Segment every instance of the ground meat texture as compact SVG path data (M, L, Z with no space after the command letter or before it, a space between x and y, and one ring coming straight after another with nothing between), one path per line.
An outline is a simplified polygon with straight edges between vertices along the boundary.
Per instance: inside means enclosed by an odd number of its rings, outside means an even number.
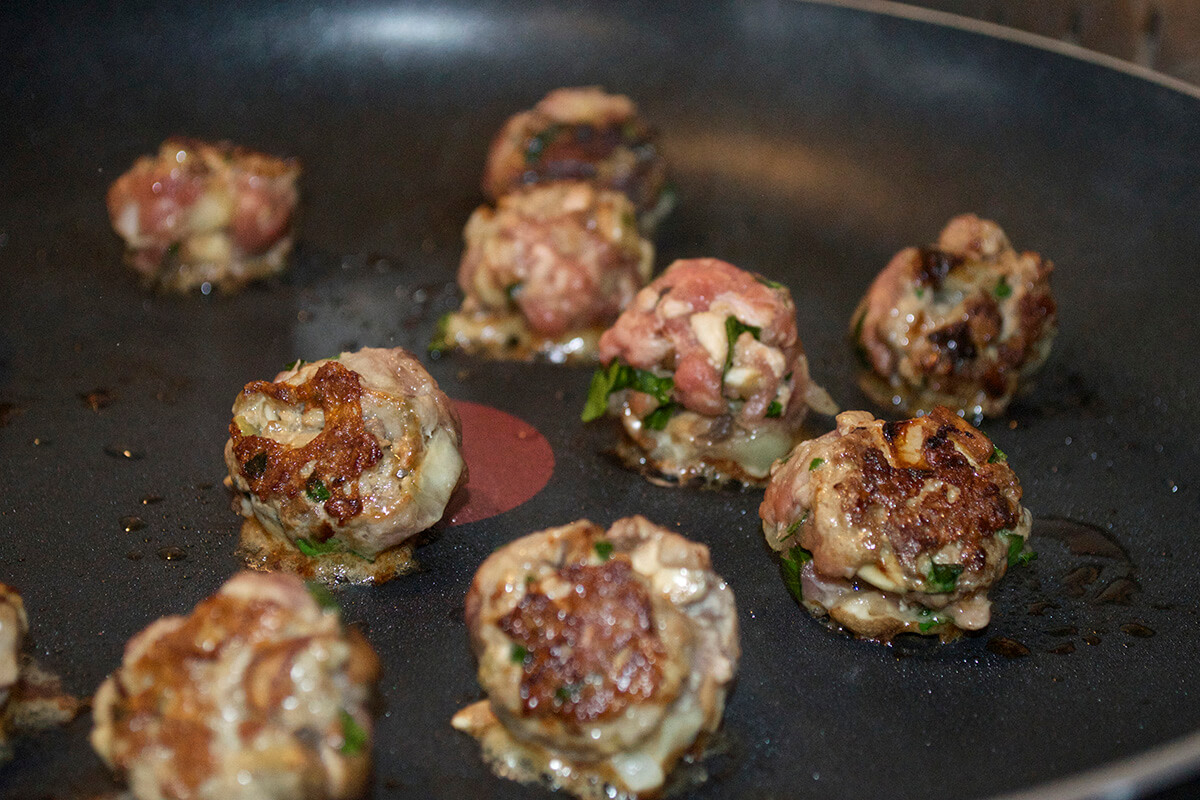
M785 555L785 571L808 610L867 638L886 640L901 632L933 633L949 639L959 631L986 627L990 615L986 592L1018 557L1030 532L1031 514L1020 505L1021 486L1004 457L982 433L942 406L927 416L899 422L878 421L865 411L838 414L836 431L799 445L774 468L759 511L768 545Z
M1056 329L1056 306L1049 284L1052 264L1035 253L1017 253L996 224L969 214L951 220L934 247L909 248L898 253L874 281L852 318L851 336L861 364L863 389L880 405L916 411L942 404L969 415L999 416L1047 358Z
M635 206L644 229L652 230L673 205L673 195L667 188L666 165L656 145L656 132L639 117L635 105L628 97L608 94L598 87L556 89L547 95L532 109L510 117L491 144L483 181L484 194L495 200L523 185L564 180L583 180L626 194Z
M292 245L299 167L295 160L276 158L226 143L213 144L180 138L165 141L156 156L144 156L110 186L106 202L115 231L126 241L126 262L152 286L183 292L198 288L206 293L214 287L228 291L285 269Z
M600 339L600 362L611 370L614 364L632 368L647 377L633 388L616 390L609 398L609 411L621 419L636 456L668 479L714 481L732 479L754 484L766 478L771 463L786 453L800 436L800 427L810 407L827 414L837 410L828 395L810 379L807 361L797 331L794 305L788 288L716 259L679 260L637 294L633 303ZM661 388L661 396L643 390L649 381Z
M109 766L126 779L137 800L318 800L360 797L369 778L371 719L367 707L380 673L378 659L362 635L344 625L339 611L326 591L315 595L295 576L240 572L188 615L160 618L128 642L121 666L102 684L95 697L92 745Z
M487 699L460 711L453 724L480 739L487 758L499 775L525 781L543 780L583 797L604 797L606 785L625 798L656 794L676 760L694 751L720 724L726 690L734 675L739 654L733 593L712 570L706 548L637 516L616 521L608 531L586 520L525 536L495 551L478 570L467 596L465 616Z
M444 344L501 358L525 359L540 355L554 361L596 360L596 340L649 279L653 258L653 244L640 236L632 205L623 194L575 181L532 186L501 197L495 209L481 207L469 218L464 235L466 245L457 280L465 295L462 310L448 318L441 333Z
M460 454L461 424L449 401L419 362L403 349L365 349L326 360L296 365L273 380L249 382L234 403L225 458L237 496L234 507L269 533L311 552L349 552L371 559L439 521L455 488L465 480L465 466Z

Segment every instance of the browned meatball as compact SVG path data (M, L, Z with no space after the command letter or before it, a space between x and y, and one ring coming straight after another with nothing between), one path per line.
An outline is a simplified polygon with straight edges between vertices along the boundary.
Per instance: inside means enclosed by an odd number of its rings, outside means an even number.
M634 103L626 96L608 94L598 87L554 89L532 109L509 118L491 145L483 181L483 192L494 200L523 185L568 179L584 180L625 193L635 205L644 230L650 231L669 211L675 199L667 188L666 165L656 146L654 130L639 117Z
M719 727L727 688L734 676L739 656L736 613L732 592L712 570L706 548L637 516L616 521L608 531L585 520L522 537L492 554L479 569L466 598L466 618L487 699L461 710L452 724L480 739L487 760L499 775L522 781L543 780L585 798L656 796L675 763L682 755L699 752L702 738Z
M941 404L975 417L1001 415L1015 395L1047 358L1057 328L1056 305L1048 282L1053 265L1034 252L1017 253L997 224L968 214L951 219L934 247L906 249L897 254L873 282L852 318L852 339L864 368L862 387L878 404L914 412Z
M379 676L379 663L369 644L355 629L347 628L327 592L311 593L298 577L281 574L239 573L187 615L160 618L128 642L121 666L106 680L95 695L92 745L108 765L126 778L137 800L328 800L359 797L365 789L371 761L371 718L366 706Z
M466 246L457 280L465 295L461 312L449 315L442 325L440 346L454 346L500 358L527 359L538 355L553 361L596 361L596 341L649 278L653 259L653 245L639 235L633 207L625 195L577 181L565 181L526 188L501 197L495 210L482 206L471 217L464 232Z
M336 559L337 570L312 572L307 560L299 561L306 576L380 581L395 574L379 557L439 521L455 489L467 478L461 453L461 423L448 398L418 361L403 349L366 348L331 359L299 364L277 376L276 382L258 381L247 384L234 403L225 457L237 498L235 506L256 534L283 545L297 556ZM282 559L275 567L290 568L294 560Z
M936 407L930 415L900 422L885 422L859 410L838 414L836 431L798 445L787 458L775 465L759 511L768 545L785 555L784 570L791 590L815 616L827 616L859 636L886 641L901 632L931 633L950 639L960 631L984 628L991 618L987 590L1011 565L1033 557L1023 549L1031 528L1031 514L1020 505L1021 486L1002 455L984 434L944 407Z
M167 139L156 157L143 156L109 188L107 203L114 230L126 241L128 264L152 285L177 291L223 289L236 290L248 282L284 271L292 246L292 227L298 196L296 185L300 166L293 160L283 160L225 143L211 144L191 139Z
M766 479L771 463L786 453L795 442L809 408L831 414L837 410L827 394L810 379L807 360L797 334L794 305L788 289L718 259L678 260L645 288L600 340L601 368L594 379L584 415L585 422L610 412L620 418L629 441L626 456L631 465L642 465L672 482L737 480L754 485Z

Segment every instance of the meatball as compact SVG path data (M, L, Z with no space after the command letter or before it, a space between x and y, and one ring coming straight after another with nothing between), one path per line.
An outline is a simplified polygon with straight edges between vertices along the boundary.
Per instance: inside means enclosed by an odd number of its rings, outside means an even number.
M366 708L379 677L379 663L369 644L355 629L344 626L338 607L322 586L311 591L296 576L240 572L188 615L160 618L127 642L121 666L101 685L95 697L92 745L109 767L124 776L137 800L317 800L358 797L365 791L370 768L371 717Z
M586 799L656 795L679 758L699 755L706 737L720 725L727 690L735 675L739 654L736 611L732 591L712 569L707 548L637 516L616 521L608 531L585 520L527 535L497 550L480 567L467 594L465 615L478 665L478 678L488 697L456 714L452 725L478 738L494 771L503 777L529 782L542 780Z
M464 235L466 247L457 279L465 297L461 311L448 316L442 327L440 347L456 346L501 358L527 359L538 354L552 361L595 361L597 339L649 279L653 260L653 244L640 237L632 205L624 195L577 181L564 181L522 189L501 197L495 210L481 206L468 221Z
M80 704L77 699L62 692L61 683L57 677L42 670L33 659L22 651L29 628L27 614L20 593L0 582L0 764L13 758L13 741L17 736L36 732L67 723L76 715Z
M293 160L283 160L226 143L211 144L192 139L174 138L163 143L156 157L143 156L108 189L107 204L113 227L126 243L126 262L152 286L185 292L199 287L206 294L214 287L227 291L285 270L292 245L292 225L298 198L296 186L300 166Z
M1031 528L1031 513L1020 505L1021 487L1004 456L985 435L944 407L936 407L929 416L898 422L883 422L860 410L838 414L836 431L797 445L787 457L775 465L759 511L768 545L784 554L784 575L790 589L814 616L825 616L861 637L885 641L902 632L927 633L949 640L963 630L980 630L991 621L987 590L1009 567L1034 557L1025 547Z
M1047 358L1056 330L1056 305L1049 284L1052 264L1034 252L1016 253L996 223L967 214L950 220L935 247L906 249L896 255L874 281L852 318L852 339L862 367L862 388L875 402L913 412L941 404L977 418L1002 414L1018 391Z
M483 182L484 193L494 200L523 185L570 179L584 180L625 193L635 206L644 230L651 231L672 208L675 194L667 188L666 165L656 146L656 132L639 117L634 103L627 96L606 94L600 87L563 88L552 91L532 109L514 115L505 124L490 146Z
M586 422L607 412L620 417L627 438L620 450L629 465L671 482L716 482L734 480L753 485L764 483L772 463L784 455L801 435L801 425L809 408L832 415L837 410L827 393L810 379L807 360L797 334L794 304L787 288L717 259L678 260L637 295L633 303L600 339L601 366L593 380L583 418Z
M235 402L224 456L236 493L235 507L247 520L242 533L248 550L271 550L271 541L286 554L275 566L315 577L381 581L393 576L411 552L391 550L440 520L454 490L467 479L461 452L461 423L452 405L420 363L403 349L365 349L330 359L294 365L271 382L257 380L246 385ZM306 556L331 567L319 570Z

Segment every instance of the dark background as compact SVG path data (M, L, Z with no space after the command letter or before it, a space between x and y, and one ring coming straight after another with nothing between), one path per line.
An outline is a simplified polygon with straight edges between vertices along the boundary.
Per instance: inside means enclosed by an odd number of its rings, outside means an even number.
M220 455L233 396L246 381L272 376L284 363L369 345L424 349L438 315L458 303L452 280L489 138L505 118L557 85L599 84L630 94L661 129L681 203L659 233L659 267L676 257L717 256L790 285L814 375L845 408L863 407L843 332L872 275L902 246L932 241L949 216L971 210L1001 222L1018 248L1038 250L1055 261L1062 333L1036 390L984 429L1009 454L1034 514L1039 559L997 588L991 628L946 647L908 640L887 648L830 634L801 612L784 588L757 526L758 492L689 492L652 487L602 455L612 431L578 423L589 371L448 357L426 363L451 397L490 404L533 423L553 445L558 466L548 488L524 506L490 520L438 531L418 553L423 571L382 587L341 590L348 618L363 624L386 665L373 797L525 797L539 793L490 776L473 741L449 729L450 715L478 695L460 611L472 571L493 548L521 534L586 515L601 523L637 511L706 543L738 597L744 655L713 777L694 797L974 798L1031 790L1044 797L1112 796L1154 788L1200 769L1196 527L1197 283L1200 106L1196 98L1104 68L982 36L858 11L798 3L544 5L523 3L261 4L125 5L114 11L67 3L0 11L0 392L0 578L24 592L36 655L78 694L89 694L119 661L124 641L159 615L185 612L233 572L237 517L229 510ZM108 183L173 133L228 139L304 161L305 214L294 270L283 280L230 297L146 295L123 266L102 205ZM4 798L89 797L112 786L86 742L87 715L67 729L25 744L0 776ZM1066 544L1085 529L1121 547L1117 558L1072 553ZM1106 588L1133 580L1126 603L1099 602ZM995 652L1006 637L1031 651L1018 659ZM81 397L101 388L113 402L96 412ZM1078 775L1107 765L1117 772L1107 783ZM1174 759L1154 751L1187 735ZM148 524L128 533L121 519L133 514Z

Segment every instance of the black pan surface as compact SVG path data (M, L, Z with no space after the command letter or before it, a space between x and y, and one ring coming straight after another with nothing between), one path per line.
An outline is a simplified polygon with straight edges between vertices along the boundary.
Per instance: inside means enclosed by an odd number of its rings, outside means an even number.
M460 610L473 570L493 548L523 533L586 516L602 523L638 511L707 543L738 598L744 655L722 745L696 798L921 798L1135 796L1185 778L1200 768L1198 489L1195 477L1200 228L1200 105L1195 97L1081 60L987 36L849 8L758 0L744 3L501 4L496 2L123 4L118 15L81 4L0 10L0 410L0 580L21 588L31 612L35 653L77 693L89 694L119 661L123 643L157 616L187 611L231 574L237 522L220 483L229 406L244 382L273 375L284 363L366 345L424 349L438 315L458 302L452 281L488 140L504 118L558 85L600 84L630 94L660 127L682 201L659 235L660 266L677 257L715 255L791 285L814 374L845 408L864 407L842 331L868 281L900 247L932 241L947 218L969 209L1002 222L1016 245L1054 259L1062 331L1038 389L985 428L1021 475L1041 557L997 589L992 627L951 645L858 643L820 628L790 598L758 533L758 492L690 492L653 487L603 456L610 430L578 423L589 371L448 357L426 363L449 395L515 413L547 436L558 462L548 487L524 505L492 519L440 530L418 553L422 571L384 586L340 591L349 619L362 623L386 665L373 797L516 798L543 794L490 776L473 741L449 729L449 716L478 694ZM285 280L231 297L148 296L125 271L102 204L107 184L172 133L233 140L304 161L305 217L294 271ZM25 745L0 775L4 798L90 797L113 786L86 743L87 719ZM81 397L102 388L112 402L96 412ZM132 514L148 524L130 533L120 521Z

